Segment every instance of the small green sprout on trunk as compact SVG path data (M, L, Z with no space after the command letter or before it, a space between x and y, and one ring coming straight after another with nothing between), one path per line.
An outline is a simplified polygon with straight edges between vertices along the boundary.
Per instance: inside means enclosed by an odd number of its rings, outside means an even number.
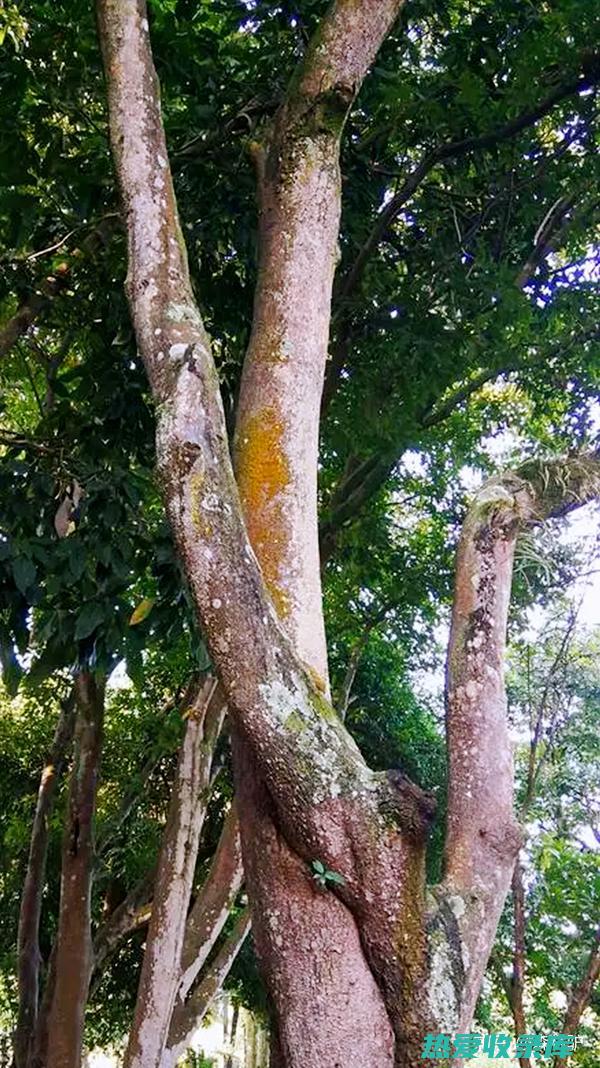
M322 861L316 859L311 862L313 877L319 889L323 890L331 888L332 884L339 885L345 885L345 878L337 872L329 869L324 865Z

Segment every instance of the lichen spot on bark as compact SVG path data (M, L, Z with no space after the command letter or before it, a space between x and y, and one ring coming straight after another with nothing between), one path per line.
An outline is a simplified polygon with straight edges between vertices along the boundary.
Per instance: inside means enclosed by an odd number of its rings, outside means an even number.
M196 531L204 537L210 536L212 532L212 528L202 504L205 490L205 478L203 470L194 470L189 477L189 490L190 512L193 526Z
M311 692L309 696L311 705L321 718L334 722L338 722L338 717L332 705L323 694L324 687L321 678L318 673L311 669L309 673L316 685L316 689Z
M294 709L288 716L284 724L285 729L294 733L300 733L305 729L306 723L300 712Z
M260 561L264 579L279 617L286 618L290 610L290 599L285 587L285 566L289 536L284 515L284 492L290 481L289 463L283 447L283 425L274 408L268 407L250 416L243 422L238 435L236 455L237 481L247 529L251 544Z

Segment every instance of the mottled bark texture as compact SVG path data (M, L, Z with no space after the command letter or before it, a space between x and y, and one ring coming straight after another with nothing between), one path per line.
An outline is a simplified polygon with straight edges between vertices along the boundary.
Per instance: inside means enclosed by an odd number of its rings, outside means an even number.
M81 1062L84 1016L90 975L91 955L91 896L94 854L94 820L101 748L104 707L104 681L89 672L81 672L75 682L76 717L74 755L63 844L59 916L54 965L55 978L48 1022L46 1067L51 1068L79 1068Z
M160 1065L168 1033L179 980L181 956L201 831L206 811L212 757L225 713L225 701L216 680L210 678L190 687L183 704L186 727L179 758L158 864L151 915L133 1022L124 1061L126 1068L149 1068Z
M246 527L275 608L295 651L325 695L330 691L321 593L317 516L317 468L320 409L328 346L332 285L336 263L340 208L339 142L346 116L370 63L399 10L399 2L377 4L339 3L331 7L293 79L286 98L260 143L253 146L257 173L259 213L259 268L251 336L241 382L235 438L235 470ZM306 1063L361 1065L391 1062L393 1044L380 993L362 951L354 917L333 895L318 893L305 866L279 831L266 786L257 787L258 766L238 735L235 766L248 885L253 908L254 937L270 992L282 1054L288 1065Z
M563 460L526 463L518 471L491 478L475 497L465 521L459 545L447 671L447 729L449 772L448 818L444 881L434 894L442 907L432 924L445 926L445 934L437 965L446 976L445 1013L439 1019L442 1031L465 1030L469 1026L501 911L511 881L521 836L513 811L513 777L511 745L508 734L503 666L515 543L520 531L554 516L562 516L600 493L600 462L596 453ZM430 986L430 996L435 997L435 984Z
M316 457L313 404L318 395L337 222L324 190L337 197L337 157L328 139L337 138L353 93L400 4L341 0L330 9L272 129L273 146L258 151L263 219L261 274L236 452L243 504L233 474L218 383L208 339L192 294L170 176L143 0L99 0L100 28L107 80L112 147L127 219L129 262L127 289L136 334L156 403L158 468L171 525L210 652L229 704L240 789L257 823L243 839L256 922L266 908L256 936L278 1011L278 1050L286 1068L309 1064L325 1068L407 1068L419 1062L423 1031L467 1027L520 841L512 813L512 773L505 721L502 660L514 540L520 525L542 519L554 490L556 511L590 479L529 471L489 484L477 498L468 518L460 550L449 672L450 811L445 881L425 895L425 845L432 800L402 776L372 773L325 697L326 671L317 580L313 575L301 602L299 553L308 552L315 507L301 508L299 485L312 495ZM302 990L293 976L294 957L277 940L278 909L300 940L303 970L312 949L323 970L312 969ZM309 881L309 864L317 857L345 881L320 899ZM312 302L308 341L300 337L296 316L272 309L302 299ZM277 859L277 876L264 883L254 855L258 846ZM359 987L376 1023L370 1039L360 1034L355 1021L365 1018L353 989ZM256 555L268 556L261 523L274 532L275 558L260 567ZM289 906L297 899L318 922L302 926ZM337 1032L328 1033L330 968ZM338 931L336 948L347 959L335 964L329 930ZM291 589L280 562L287 559L296 585ZM322 217L311 217L309 201L322 202ZM306 289L301 294L288 289L292 277ZM249 539L242 505L251 512ZM309 219L315 233L301 232ZM260 899L268 884L274 896Z
M46 866L49 826L57 786L72 743L75 720L75 697L73 692L62 703L53 741L45 761L41 777L32 828L28 861L20 907L17 948L18 1016L14 1039L14 1052L16 1068L29 1068L38 1014L41 955L39 945L39 932Z

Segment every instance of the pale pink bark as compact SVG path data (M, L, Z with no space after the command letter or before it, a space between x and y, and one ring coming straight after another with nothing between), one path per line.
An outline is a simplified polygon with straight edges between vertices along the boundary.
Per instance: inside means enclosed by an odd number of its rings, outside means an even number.
M371 63L403 4L400 0L337 0L325 17L293 81L293 85L258 154L260 225L260 259L251 338L241 381L237 426L237 478L250 536L268 586L299 657L317 672L326 688L328 675L320 580L317 514L317 467L320 404L328 349L332 286L337 257L340 205L339 143L345 117ZM264 456L267 439L271 447L271 457Z
M160 1065L168 1033L179 980L181 955L200 836L205 814L212 755L225 713L224 699L215 680L209 679L196 689L192 686L185 702L186 729L172 792L168 818L162 843L154 889L153 904L133 1023L124 1062L127 1068L149 1068Z
M259 270L251 337L241 382L236 431L235 466L242 507L249 536L273 602L300 659L308 665L318 686L328 695L329 683L320 580L317 514L317 465L320 405L328 348L332 283L336 263L340 208L339 142L345 116L370 63L401 5L393 0L376 6L343 2L333 5L309 48L283 104L256 154L259 204ZM238 736L235 784L244 801L240 811L246 868L253 907L255 941L266 972L287 1064L335 1064L342 1055L347 1067L391 1062L393 1045L382 1001L358 938L355 919L333 896L316 893L305 867L276 828L264 805L255 806L257 769ZM283 950L281 929L270 918L278 913L287 920ZM285 884L273 866L273 852L286 875ZM347 946L342 962L339 945Z
M252 886L253 938L275 1009L280 1062L287 1068L305 1068L308 1063L324 1068L383 1068L394 1063L394 1037L381 994L365 959L356 922L349 910L331 892L318 889L306 864L295 853L278 830L276 812L247 747L236 754L237 788L241 811L252 813L253 821L244 840L244 863L247 881Z
M488 481L475 497L464 524L459 545L447 671L447 727L449 770L448 821L445 848L445 879L435 893L446 909L446 963L455 997L447 1005L446 1030L463 1030L469 1026L500 915L510 885L521 836L513 811L513 761L506 716L506 698L503 674L506 633L515 543L520 531L553 516L563 515L598 495L600 488L600 461L595 453L563 460L526 464L515 474L508 473Z

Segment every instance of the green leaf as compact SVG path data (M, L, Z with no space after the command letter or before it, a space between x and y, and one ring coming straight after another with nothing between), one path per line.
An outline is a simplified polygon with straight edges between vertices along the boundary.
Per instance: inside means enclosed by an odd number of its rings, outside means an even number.
M97 602L93 601L84 605L78 616L75 631L75 640L81 640L89 636L99 625L105 618L104 607Z
M334 883L338 885L345 885L345 880L343 876L338 872L327 869L325 872L325 880L330 883Z
M325 865L319 860L313 860L311 865L314 872L319 875L323 876L326 871Z
M22 594L26 595L27 589L35 582L36 574L36 569L32 561L25 557L17 557L13 562L12 569L16 585Z

